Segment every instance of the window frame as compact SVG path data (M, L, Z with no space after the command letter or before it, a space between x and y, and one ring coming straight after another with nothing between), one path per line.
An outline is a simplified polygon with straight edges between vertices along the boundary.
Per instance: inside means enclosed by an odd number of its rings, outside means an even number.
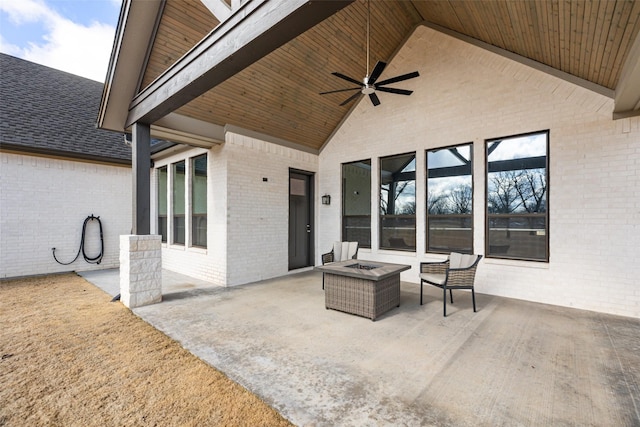
M341 187L342 192L341 203L341 235L342 241L353 241L347 234L347 224L345 212L347 188L346 187L347 184L345 174L345 167L351 165L368 162L369 168L369 179L367 193L371 195L371 187L372 179L371 179L373 160L370 158L355 161L347 162L341 164ZM358 246L361 248L371 248L372 233L371 232L372 217L371 210L371 197L368 197L369 215L348 215L349 218L360 218L364 219L368 217L368 244L362 242L358 240Z
M485 254L486 258L513 260L545 263L549 263L550 255L550 192L550 129L486 139L485 142L484 152L485 154L485 193L484 197L485 205ZM489 144L497 141L527 137L534 135L545 135L545 209L544 213L535 216L544 218L545 228L544 232L545 238L544 248L545 252L544 258L518 256L496 253L492 253L491 248L491 242L490 225L491 219L502 214L489 214L489 187L490 177ZM509 216L531 216L532 214L517 214ZM536 157L524 157L532 159ZM523 158L518 158L515 160L520 160Z
M474 197L475 186L474 183L474 143L472 141L464 143L440 147L433 148L425 150L425 253L450 253L451 251L473 254L475 249L475 243L474 234L475 230L474 223L475 214ZM460 147L469 147L470 176L471 184L471 209L469 214L442 214L439 216L454 215L464 215L469 217L471 230L470 251L463 251L459 248L444 248L441 250L430 250L430 244L429 233L430 235L429 220L430 216L435 216L429 214L429 159L429 152L433 152L445 150L449 150ZM466 175L455 175L458 176L468 176Z
M161 237L161 242L167 244L169 237L169 227L168 223L169 219L169 165L164 165L156 169L157 183L157 188L156 195L157 199L156 203L157 213L156 222L157 228L157 232ZM165 214L161 216L161 205L160 203L161 199L160 195L162 189L160 184L161 174L164 171L165 178L164 189L164 208ZM165 221L160 221L162 217Z
M189 227L190 232L189 245L193 247L206 249L208 241L207 237L208 227L208 153L203 153L188 158L190 167L189 182L185 183L187 188L189 188L190 203L188 206L188 213L191 223ZM205 163L204 200L205 208L205 214L196 214L194 206L195 206L196 186L194 185L196 172L195 164L196 160L203 157L204 157ZM195 238L197 225L196 219L204 217L204 245L199 240L197 243Z
M156 233L161 235L161 216L160 175L164 169L167 175L166 198L166 240L162 240L163 245L169 248L188 250L192 249L196 251L206 250L208 242L208 214L210 203L210 151L199 150L185 153L181 156L175 156L157 163L154 167L157 178L156 182L157 186L155 205L156 212L155 221ZM204 208L205 212L195 216L206 217L204 228L200 223L201 233L205 233L207 241L205 245L197 243L194 233L194 212L196 201L193 194L198 188L202 190L200 196L198 205L201 212ZM194 185L195 181L194 174L196 173L195 160L205 157L206 173L205 180L198 185ZM181 222L181 236L185 241L176 240L176 224ZM181 210L185 210L177 215L182 221L176 222L176 203ZM178 183L183 179L184 188ZM180 175L180 179L176 180L176 175Z
M416 192L417 188L417 151L403 153L386 156L378 157L378 219L378 249L407 252L417 252L417 196ZM382 213L383 169L382 164L384 160L403 157L404 156L413 156L412 160L406 163L403 169L413 161L415 164L415 170L407 173L413 173L414 199L414 214L410 215L404 214L400 215L396 214L392 215ZM404 217L408 219L413 219L413 246L407 245L403 238L400 238L407 247L399 246L393 246L390 242L389 246L383 245L384 216Z
M172 176L171 185L171 208L170 215L172 220L171 227L170 241L172 245L181 246L187 246L187 214L188 210L187 194L189 194L188 189L188 177L187 168L188 162L186 157L182 159L171 163L171 172ZM184 207L184 212L181 214L176 215L176 204L179 197L176 197L177 184L176 183L177 168L180 163L184 163L184 173L183 171L184 180L182 192L182 203ZM182 226L183 230L182 234L183 240L178 242L176 239L177 231L178 221L175 220L180 216L182 217Z

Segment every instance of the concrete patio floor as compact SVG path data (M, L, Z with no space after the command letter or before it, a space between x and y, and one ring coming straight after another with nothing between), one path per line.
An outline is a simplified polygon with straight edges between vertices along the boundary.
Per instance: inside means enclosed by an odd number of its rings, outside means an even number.
M187 349L257 395L298 426L520 426L560 425L591 426L640 426L640 319L636 319L477 294L478 313L472 311L470 294L460 291L454 294L455 305L448 305L448 318L442 316L441 290L434 288L425 289L425 305L419 306L419 285L402 282L401 305L374 321L325 308L320 273L309 271L247 285L224 288L164 270L163 277L163 303L134 309L137 315L182 344ZM118 294L118 269L80 273L88 280L112 295Z

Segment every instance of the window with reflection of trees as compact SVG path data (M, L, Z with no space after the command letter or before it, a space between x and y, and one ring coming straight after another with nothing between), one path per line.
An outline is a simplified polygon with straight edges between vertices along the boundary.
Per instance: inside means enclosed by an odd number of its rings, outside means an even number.
M487 165L487 224L486 255L493 257L543 261L548 261L548 147L549 131L496 139L486 141Z
M342 164L342 182L343 186L342 190L342 206L343 210L342 225L342 241L357 241L360 247L371 248L371 159Z
M380 248L397 250L416 251L416 239L415 234L416 224L415 220L416 216L415 182L416 174L416 158L415 153L406 154L380 158Z
M427 151L427 252L450 252L473 253L473 194L472 171L472 144L437 149Z

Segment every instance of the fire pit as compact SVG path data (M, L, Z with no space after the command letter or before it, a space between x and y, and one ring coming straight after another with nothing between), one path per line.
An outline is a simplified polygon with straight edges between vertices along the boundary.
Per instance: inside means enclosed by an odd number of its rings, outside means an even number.
M372 270L379 267L380 266L375 265L371 265L365 264L357 263L355 264L347 265L344 267L351 268L368 270Z
M400 272L411 269L410 265L395 264L367 261L360 261L348 260L315 267L316 270L322 271L325 275L325 305L327 309L333 309L369 318L373 321L382 314L400 305Z

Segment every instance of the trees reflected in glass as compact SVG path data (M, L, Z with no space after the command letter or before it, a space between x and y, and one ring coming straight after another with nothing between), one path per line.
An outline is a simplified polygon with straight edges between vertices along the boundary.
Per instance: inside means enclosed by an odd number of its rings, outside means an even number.
M415 183L416 159L415 153L380 158L380 248L387 249L412 251L416 250L415 226L416 210Z
M458 146L427 151L427 252L452 252L473 253L473 190L472 167L472 144L466 144Z
M531 260L548 261L548 131L491 140L486 141L487 157L487 246L486 251L488 256Z

